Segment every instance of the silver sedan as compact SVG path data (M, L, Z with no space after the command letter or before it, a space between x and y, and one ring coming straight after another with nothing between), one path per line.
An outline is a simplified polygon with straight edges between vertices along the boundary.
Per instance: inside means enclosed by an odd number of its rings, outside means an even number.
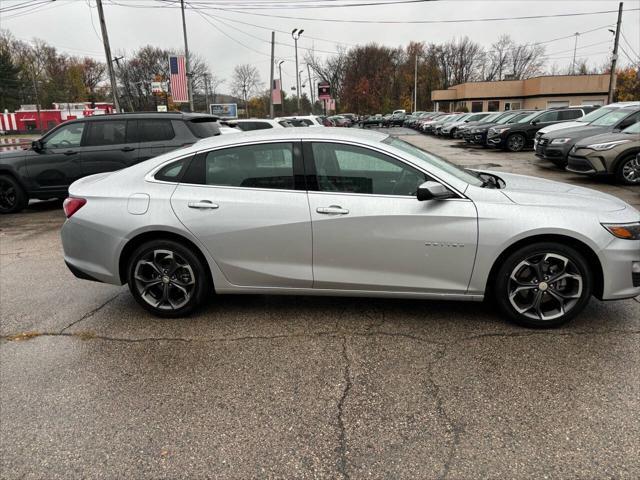
M188 314L215 294L277 294L366 296L480 301L490 295L503 315L525 326L542 327L559 325L581 312L592 295L602 300L626 299L640 294L640 212L617 198L585 188L514 174L465 170L401 140L382 133L349 130L292 128L214 137L123 170L86 177L74 183L64 206L68 218L61 231L66 263L77 277L119 285L127 283L138 304L159 316L176 317Z

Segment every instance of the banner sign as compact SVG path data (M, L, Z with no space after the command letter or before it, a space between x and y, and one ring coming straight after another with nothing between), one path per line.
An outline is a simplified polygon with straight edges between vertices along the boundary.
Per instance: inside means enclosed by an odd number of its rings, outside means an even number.
M279 79L274 79L272 89L272 100L274 105L278 105L282 104L281 89L281 83Z
M238 118L238 113L237 104L233 103L234 104L210 104L210 113L222 119L233 119Z
M179 56L169 56L171 94L174 103L186 103L189 101L187 87L187 82L185 61L185 57L183 55Z

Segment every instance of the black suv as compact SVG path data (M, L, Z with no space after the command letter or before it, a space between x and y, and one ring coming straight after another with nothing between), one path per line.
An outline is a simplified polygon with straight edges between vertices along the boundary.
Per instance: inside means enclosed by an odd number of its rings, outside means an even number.
M193 144L200 139L221 134L216 116L179 113L129 113L94 116L66 122L49 131L40 139L33 142L30 149L5 152L0 152L0 213L12 213L20 211L27 205L30 198L40 199L63 198L67 195L68 186L76 180L85 176L124 168L172 150Z
M496 126L489 129L487 136L487 145L508 150L512 152L518 152L529 146L533 146L533 143L536 132L542 128L556 123L565 122L577 119L598 108L598 106L581 106L577 107L571 107L557 108L536 112L518 120L517 122L502 126Z
M493 119L493 121L489 123L483 123L466 131L463 137L468 142L485 146L487 141L487 136L489 129L495 126L500 126L510 124L516 122L520 119L526 117L534 111L528 110L511 110L503 112L500 116Z

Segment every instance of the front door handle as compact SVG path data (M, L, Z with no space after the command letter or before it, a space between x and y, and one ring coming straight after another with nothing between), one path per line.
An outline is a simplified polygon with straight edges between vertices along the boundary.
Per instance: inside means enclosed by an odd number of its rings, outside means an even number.
M123 152L130 152L135 150L135 148L127 146L128 147L124 147L120 150Z
M316 209L317 213L321 214L334 215L345 215L349 213L349 210L345 209L344 209L340 206L336 205L332 205L328 207L319 207Z
M203 201L195 202L188 202L188 206L189 208L200 209L218 209L219 205L215 204L208 200L201 200Z
M68 150L64 152L64 155L70 156L68 155L74 155L78 153L77 151L72 150Z

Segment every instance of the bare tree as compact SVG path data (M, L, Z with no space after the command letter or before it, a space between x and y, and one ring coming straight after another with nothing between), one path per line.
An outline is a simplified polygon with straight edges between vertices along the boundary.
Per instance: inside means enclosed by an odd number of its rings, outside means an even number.
M243 98L245 106L245 113L247 118L249 117L248 104L248 98L259 90L262 84L258 69L254 66L250 64L242 64L235 67L232 77L231 84L232 93L237 96Z
M545 60L545 47L541 45L534 45L521 44L514 46L511 50L510 60L509 64L511 69L510 73L514 79L524 79L532 77L541 73Z
M329 83L333 98L340 100L342 92L346 72L347 58L347 50L343 47L339 45L337 54L322 60L313 50L309 50L305 56L305 61L320 80Z
M509 62L514 43L509 35L502 35L497 41L491 45L491 49L487 53L486 58L484 75L483 76L486 81L502 80L506 68Z

